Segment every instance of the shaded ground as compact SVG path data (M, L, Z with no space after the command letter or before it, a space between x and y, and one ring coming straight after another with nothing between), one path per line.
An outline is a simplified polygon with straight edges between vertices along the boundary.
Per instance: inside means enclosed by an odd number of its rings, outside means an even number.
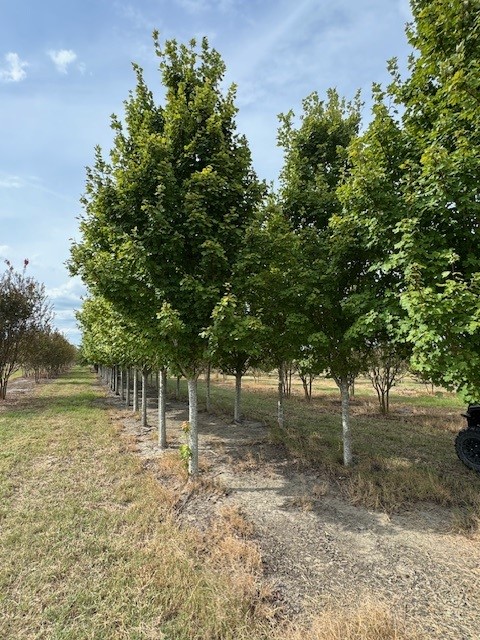
M356 602L365 595L383 602L420 629L426 638L461 640L478 640L480 631L480 539L453 535L449 530L450 512L431 506L392 516L352 506L340 498L339 490L319 473L299 469L295 461L287 458L281 448L270 444L267 428L259 423L231 424L225 419L201 413L199 421L200 455L203 468L202 477L222 486L224 490L188 495L180 507L180 518L202 529L210 522L220 505L237 504L255 528L255 538L262 551L266 578L270 581L275 598L288 615L309 613L320 609L324 604L345 601ZM111 397L110 401L117 409L125 433L135 436L137 449L147 464L164 455L157 447L155 438L156 414L154 402L148 412L149 430L142 432L138 418L122 406L118 398ZM180 426L188 417L185 404L169 402L167 406L169 447L174 448L185 440Z

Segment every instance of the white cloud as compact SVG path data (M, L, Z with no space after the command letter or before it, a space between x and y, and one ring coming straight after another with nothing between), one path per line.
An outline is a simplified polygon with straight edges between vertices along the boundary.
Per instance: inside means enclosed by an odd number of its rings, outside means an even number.
M55 65L56 68L59 73L68 74L67 67L74 62L77 58L77 54L72 50L61 49L56 51L55 50L51 50L47 53Z
M233 8L234 0L176 0L177 4L192 13L197 13L209 10L214 10L218 9L223 12L225 12Z
M25 69L28 65L27 61L22 61L17 53L10 52L5 55L5 60L8 66L6 68L0 69L0 79L5 82L19 82L26 77Z
M19 176L3 174L0 171L0 188L20 188L24 186L24 182Z
M0 259L4 259L10 252L10 247L7 245L0 245Z
M46 293L51 300L58 303L58 307L69 308L72 303L76 303L81 304L83 295L85 295L85 287L79 278L70 278L68 281L57 287L47 289Z

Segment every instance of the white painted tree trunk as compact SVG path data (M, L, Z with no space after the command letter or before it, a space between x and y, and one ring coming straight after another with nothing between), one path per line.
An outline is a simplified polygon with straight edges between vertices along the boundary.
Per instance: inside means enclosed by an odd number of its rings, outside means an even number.
M283 362L278 369L278 390L277 413L278 426L282 431L284 427L284 406L283 402L284 394L284 375Z
M134 367L133 372L133 410L134 412L138 412L139 407L138 402L138 371L136 367Z
M207 367L206 376L206 410L209 414L210 413L211 407L211 367L210 362Z
M147 428L147 390L148 370L142 368L142 395L141 416L142 414L141 423L142 427Z
M126 388L125 401L126 407L130 407L130 399L131 393L130 384L131 386L130 376L131 368L127 366L126 371Z
M161 449L165 449L167 447L166 426L166 368L161 368L158 374L158 445Z
M189 475L194 476L198 475L198 432L197 419L198 415L197 406L197 378L187 380L189 407L189 421L188 444L190 450L189 469Z
M120 369L120 397L123 402L125 399L124 380L124 370L122 366Z
M349 385L347 379L341 379L340 382L341 402L342 414L342 426L343 448L343 460L345 466L350 466L352 463L352 450L351 441L350 418L349 411L350 405Z
M240 423L242 419L241 393L242 378L242 374L237 372L235 376L235 391L234 414L234 423Z

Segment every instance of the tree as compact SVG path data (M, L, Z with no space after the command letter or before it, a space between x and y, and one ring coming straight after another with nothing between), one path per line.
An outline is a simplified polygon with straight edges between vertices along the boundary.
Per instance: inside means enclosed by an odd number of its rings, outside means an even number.
M360 102L358 96L351 104L341 99L335 90L329 90L326 102L321 101L317 93L313 93L303 101L303 113L299 126L294 127L293 112L280 116L279 144L285 149L285 162L281 177L281 191L282 205L294 228L299 244L308 293L302 303L310 322L310 334L304 344L315 351L319 366L329 372L340 389L342 401L342 420L344 464L351 464L352 458L349 416L349 389L364 364L364 340L359 321L365 311L365 288L367 269L364 254L352 240L336 232L343 208L336 192L349 170L347 148L358 133L360 118Z
M112 125L116 133L109 165L98 152L93 170L89 170L85 203L86 213L81 225L84 240L72 248L72 268L126 314L134 314L141 327L140 308L149 322L157 315L156 327L163 347L168 349L168 358L187 379L190 411L190 473L198 473L198 459L196 391L198 377L206 362L207 342L203 335L210 322L213 309L221 298L230 277L232 263L243 241L244 231L262 197L263 189L252 170L250 153L245 138L236 133L235 86L223 92L224 62L204 38L199 49L193 39L187 47L168 40L162 49L154 33L165 92L165 106L156 106L152 94L145 85L141 70L136 66L137 88L126 103L125 124L113 117Z
M304 301L308 284L301 268L299 237L293 232L292 226L275 197L271 194L265 207L260 210L257 220L253 222L247 230L244 250L235 264L234 281L237 293L246 306L250 318L255 318L259 323L255 338L257 342L256 350L263 365L269 371L276 367L278 373L278 386L277 419L280 430L284 428L284 397L285 363L296 359L309 331L308 319L304 312Z
M241 398L241 388L242 378L250 367L255 366L259 363L262 356L262 347L265 330L259 318L254 316L248 303L239 301L235 293L227 292L212 311L212 323L205 334L209 341L209 347L214 363L221 368L223 372L235 376L235 389L234 422L240 423L242 419Z
M403 81L395 60L389 64L394 80L385 92L375 87L374 121L360 143L352 148L350 156L354 178L348 210L355 213L357 231L363 228L364 242L375 249L374 266L379 280L391 279L388 288L395 292L401 304L398 317L413 348L412 363L415 369L436 382L459 389L470 399L478 399L480 392L480 315L478 302L480 291L480 268L478 252L479 225L480 129L480 16L477 0L413 0L411 4L414 21L407 29L408 40L415 50L409 61L409 76ZM397 106L399 112L386 106L387 101Z
M374 85L372 119L366 131L351 142L348 151L350 166L347 178L336 192L343 207L342 215L335 222L337 236L343 236L364 252L370 294L365 315L359 320L368 345L367 372L377 393L382 413L388 413L390 389L406 366L411 354L411 347L407 338L406 313L401 304L401 295L404 288L404 278L395 258L397 237L395 230L408 215L408 206L403 196L404 178L403 164L408 158L408 146L406 138L397 120L398 113L384 104L385 95L380 86Z
M435 0L431 2L412 0L414 22L407 31L409 42L417 51L410 61L408 78L403 82L395 66L391 92L404 109L402 123L412 151L405 169L405 198L410 206L410 218L403 226L398 248L398 259L404 269L406 284L403 303L409 314L410 337L414 345L414 365L438 380L461 389L469 399L478 399L480 392L480 316L478 301L480 292L480 257L478 252L480 200L480 14L477 0Z
M0 399L5 399L10 375L18 366L23 341L30 332L47 328L51 319L51 312L48 304L43 285L26 275L28 261L24 260L23 271L15 271L13 265L7 261L5 270L0 277Z
M19 353L19 361L26 373L33 373L36 381L39 382L41 376L51 377L58 375L73 363L77 355L77 350L58 330L53 330L49 327L34 327L27 332L22 342Z

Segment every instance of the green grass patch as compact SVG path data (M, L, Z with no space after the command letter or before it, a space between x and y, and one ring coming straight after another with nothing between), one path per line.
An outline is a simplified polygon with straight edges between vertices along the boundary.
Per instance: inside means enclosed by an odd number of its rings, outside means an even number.
M94 638L99 640L163 638L167 640L259 639L267 637L267 624L255 614L256 588L237 588L248 583L211 560L211 553L197 533L177 529L171 514L171 501L152 474L144 469L139 458L130 453L102 401L103 392L87 372L77 368L67 376L39 388L34 398L25 398L9 410L6 404L0 415L0 637L12 640L39 638L76 640Z

